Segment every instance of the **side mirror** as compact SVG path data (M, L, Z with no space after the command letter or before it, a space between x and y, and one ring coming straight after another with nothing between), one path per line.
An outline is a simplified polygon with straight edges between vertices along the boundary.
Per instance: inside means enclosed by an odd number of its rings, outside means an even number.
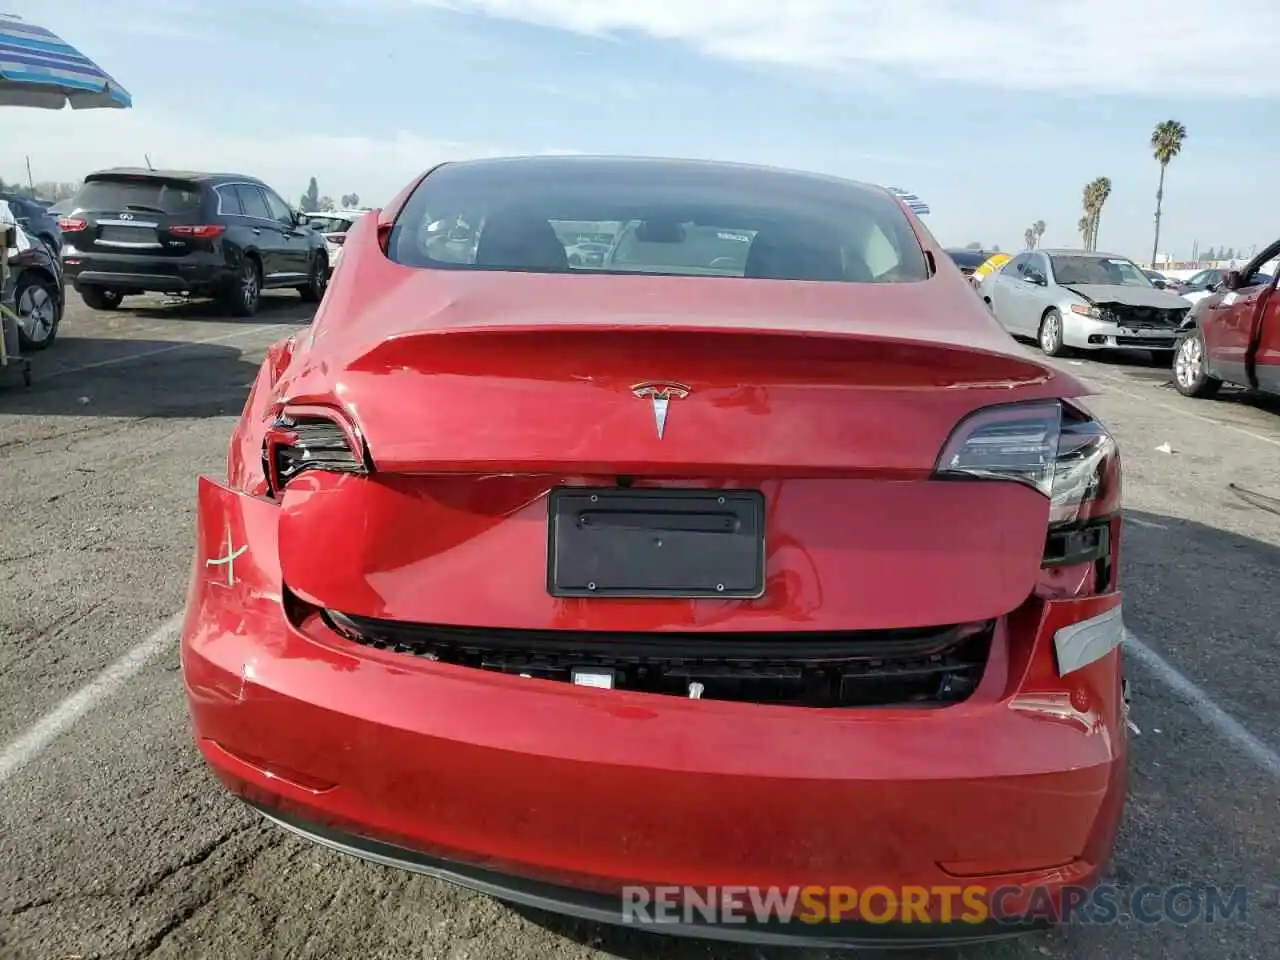
M1038 272L1033 270L1028 270L1024 275L1025 280L1030 283L1041 286L1046 286L1047 282L1046 278Z
M1231 270L1226 273L1221 283L1221 288L1230 291L1234 291L1238 290L1244 285L1242 276L1240 272L1236 270Z

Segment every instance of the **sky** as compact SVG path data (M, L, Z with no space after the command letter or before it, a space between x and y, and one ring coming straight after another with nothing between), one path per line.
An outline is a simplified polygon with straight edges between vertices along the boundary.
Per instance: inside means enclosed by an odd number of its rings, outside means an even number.
M1148 141L1157 122L1177 118L1189 129L1185 146L1167 170L1160 249L1179 258L1209 247L1261 248L1280 238L1280 71L1273 65L1280 6L1249 0L1083 0L1002 4L982 0L351 0L6 0L4 10L51 29L96 61L134 96L129 111L47 111L6 107L0 143L0 178L24 181L28 156L35 180L74 181L97 167L143 164L248 173L261 177L294 203L315 175L323 195L357 193L365 206L384 203L416 175L444 159L538 153L628 154L736 160L818 171L915 192L932 208L924 220L941 243L1020 249L1026 226L1044 220L1043 246L1078 246L1082 186L1102 174L1114 184L1100 224L1099 248L1143 260L1151 257L1158 172Z

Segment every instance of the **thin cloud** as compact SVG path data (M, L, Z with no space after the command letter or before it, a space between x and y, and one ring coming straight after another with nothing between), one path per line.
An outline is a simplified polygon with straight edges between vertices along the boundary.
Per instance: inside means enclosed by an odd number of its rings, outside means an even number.
M595 37L612 38L631 33L683 43L711 56L729 60L797 66L848 74L879 67L924 80L972 83L1008 89L1165 96L1262 97L1280 96L1280 73L1274 69L1274 38L1280 35L1280 7L1249 0L1221 0L1208 9L1198 0L1165 0L1157 6L1137 0L1071 0L1065 3L1027 3L1010 7L972 0L794 0L783 4L758 0L614 0L609 4L572 0L400 0L409 3L545 25Z
M442 161L504 155L513 151L491 144L471 144L425 138L403 130L376 137L284 131L241 137L193 123L189 118L136 108L131 111L13 111L6 119L6 136L0 144L0 175L16 180L29 155L35 181L76 182L92 170L116 166L145 166L148 154L154 167L236 172L257 176L277 189L286 200L295 201L315 175L322 193L337 197L354 190L369 204L383 203L421 172Z

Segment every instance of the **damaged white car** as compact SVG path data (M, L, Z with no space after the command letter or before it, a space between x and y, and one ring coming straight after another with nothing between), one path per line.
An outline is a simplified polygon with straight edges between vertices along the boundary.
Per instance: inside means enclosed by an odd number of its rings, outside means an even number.
M1020 254L983 280L978 291L1003 327L1014 337L1035 339L1046 356L1060 356L1075 350L1142 350L1161 354L1161 359L1171 358L1180 328L1192 305L1176 294L1158 289L1139 266L1127 258L1082 250L1031 250Z

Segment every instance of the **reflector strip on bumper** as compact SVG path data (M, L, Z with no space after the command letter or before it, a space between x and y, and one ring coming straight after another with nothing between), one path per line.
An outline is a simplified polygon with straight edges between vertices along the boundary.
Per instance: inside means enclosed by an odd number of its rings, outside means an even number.
M1124 635L1124 629L1121 606L1117 605L1100 615L1062 628L1055 632L1054 641L1059 674L1063 676L1080 669L1100 659L1122 644Z

